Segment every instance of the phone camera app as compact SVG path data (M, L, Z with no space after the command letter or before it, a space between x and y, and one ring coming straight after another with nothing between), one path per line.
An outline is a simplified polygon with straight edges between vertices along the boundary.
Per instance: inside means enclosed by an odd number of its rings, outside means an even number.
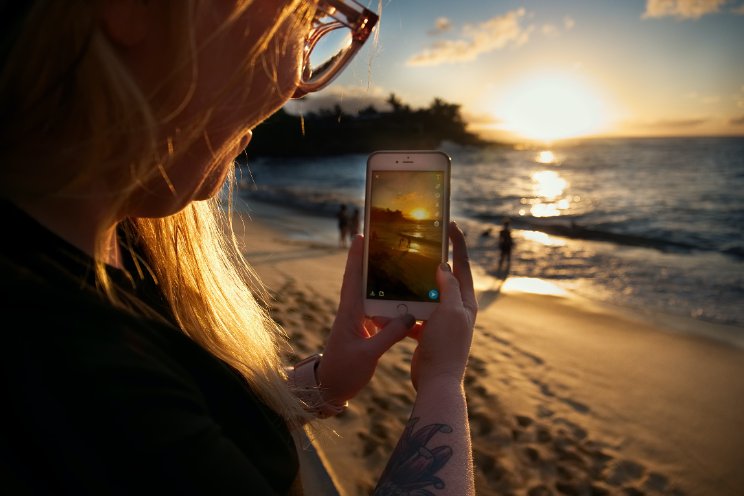
M436 287L435 275L437 266L441 263L444 237L442 230L444 186L441 182L441 174L436 174L431 171L375 171L373 177L374 181L369 190L368 209L368 255L367 294L374 290L374 298L407 301L436 302L439 297L439 291L430 292L431 288Z

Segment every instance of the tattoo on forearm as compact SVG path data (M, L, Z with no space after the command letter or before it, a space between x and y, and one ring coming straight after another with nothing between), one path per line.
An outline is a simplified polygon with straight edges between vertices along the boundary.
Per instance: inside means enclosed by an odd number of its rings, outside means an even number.
M450 434L453 430L451 426L444 424L433 424L420 428L414 432L414 427L420 418L416 417L410 419L403 434L390 459L374 492L374 496L436 496L425 488L431 486L437 489L445 488L445 482L434 475L448 462L453 453L450 446L444 445L431 448L427 445L434 435L440 432Z

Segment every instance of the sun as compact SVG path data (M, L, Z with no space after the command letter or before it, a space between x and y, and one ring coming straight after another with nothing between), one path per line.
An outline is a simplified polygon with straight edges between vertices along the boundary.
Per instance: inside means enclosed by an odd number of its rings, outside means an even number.
M551 141L594 134L605 130L609 120L607 107L598 93L589 83L574 75L559 73L532 74L502 92L493 111L502 124L502 130L527 139L543 141Z
M409 215L412 219L417 220L424 220L428 219L430 215L428 211L424 208L415 208L409 212Z

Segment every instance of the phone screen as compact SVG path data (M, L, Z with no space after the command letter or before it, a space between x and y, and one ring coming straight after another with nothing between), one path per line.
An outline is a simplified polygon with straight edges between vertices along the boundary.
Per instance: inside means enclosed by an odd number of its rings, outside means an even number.
M370 204L368 234L368 258L366 294L369 299L432 302L439 302L439 293L435 278L436 270L442 259L443 244L445 240L442 226L447 196L445 189L445 174L442 170L432 171L421 170L405 171L374 170L370 174Z

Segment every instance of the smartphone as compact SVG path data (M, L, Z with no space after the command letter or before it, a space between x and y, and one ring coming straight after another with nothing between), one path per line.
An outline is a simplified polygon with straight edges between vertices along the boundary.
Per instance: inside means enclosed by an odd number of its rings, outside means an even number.
M447 261L449 245L448 236L451 158L446 154L435 150L417 151L380 151L372 153L367 159L364 231L364 259L363 284L365 315L392 317L410 313L418 320L427 320L439 302L439 291L435 278L438 265Z

